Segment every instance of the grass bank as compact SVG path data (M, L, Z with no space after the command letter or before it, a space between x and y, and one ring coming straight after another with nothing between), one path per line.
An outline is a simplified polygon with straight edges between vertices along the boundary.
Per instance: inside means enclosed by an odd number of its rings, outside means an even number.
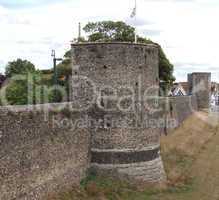
M203 175L208 174L205 163L209 161L204 160L208 154L214 152L214 154L209 162L215 162L215 158L218 156L214 149L216 142L216 138L218 135L218 128L208 123L208 117L207 113L198 113L198 115L193 115L186 120L181 127L173 131L167 136L161 137L161 142L162 156L168 179L167 185L163 187L160 187L148 185L133 185L127 182L91 175L86 179L81 182L80 188L73 188L68 191L64 191L55 196L51 196L48 200L161 200L159 199L168 200L197 200L201 199L199 195L200 190L204 190L204 180L199 178L200 174L196 173L198 171L202 171ZM219 174L217 172L217 167L214 167L214 173L215 179L219 178ZM219 195L218 198L209 198L212 200L219 200ZM219 188L215 188L216 191Z

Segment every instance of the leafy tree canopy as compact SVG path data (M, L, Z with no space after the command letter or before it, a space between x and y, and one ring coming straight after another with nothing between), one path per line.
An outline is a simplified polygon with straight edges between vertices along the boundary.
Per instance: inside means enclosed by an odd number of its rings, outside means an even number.
M19 79L9 79L8 83L2 89L4 90L5 87L6 91L6 98L8 102L6 102L10 105L23 105L32 104L41 103L41 88L39 87L41 83L41 76L39 72L37 71L34 72L26 74L23 74L19 76Z
M135 33L135 29L132 27L120 21L116 22L112 21L101 21L103 22L89 23L82 29L88 34L88 41L94 42L95 41L106 41L104 42L111 41L129 41L133 42L134 41Z
M16 60L11 62L10 61L6 67L5 75L10 78L11 77L14 75L19 74L24 74L31 73L35 71L35 65L30 62L26 60L18 59Z
M34 64L26 60L18 59L8 63L6 67L6 71L5 73L8 80L7 85L5 85L2 89L2 90L6 89L6 98L8 102L6 102L10 105L18 105L35 104L37 100L37 95L39 96L36 91L36 87L40 84L41 80L41 76L40 72L36 70ZM28 92L28 87L31 88L31 93L29 90ZM19 76L14 79L15 75L19 75Z

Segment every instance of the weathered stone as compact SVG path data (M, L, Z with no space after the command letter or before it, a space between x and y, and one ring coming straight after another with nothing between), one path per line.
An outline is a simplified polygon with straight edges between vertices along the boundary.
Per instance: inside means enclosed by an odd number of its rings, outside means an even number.
M193 73L188 75L188 81L190 85L189 87L190 89L190 93L191 93L196 96L197 100L198 108L199 110L204 109L208 109L210 106L211 85L211 73L203 73L197 72L199 73Z
M153 181L160 180L165 180L164 172L162 162L152 162L153 160L160 159L159 149L160 137L162 129L156 123L163 118L162 114L154 105L154 101L158 100L159 86L158 61L158 46L152 45L125 43L89 43L87 44L76 44L72 45L73 70L73 74L77 74L78 80L76 81L84 91L76 92L78 86L73 85L72 94L72 101L80 108L87 106L88 100L95 99L91 106L95 108L88 111L90 117L96 121L105 121L107 115L108 121L105 127L94 127L91 129L92 141L92 166L96 168L96 172L99 173L105 169L105 165L110 166L110 170L134 178L136 167L122 169L124 164L133 164L141 162L145 162L145 168L147 165L147 161L153 164L152 169L156 169L160 170L159 176L156 172L156 177ZM155 172L152 170L148 170L144 178L142 174L140 178L150 182ZM86 77L92 84L84 84L80 77ZM90 85L95 86L95 94L92 99L90 93L94 88ZM153 128L146 120L154 120L155 124ZM118 107L119 99L125 96L127 101L121 101ZM158 145L158 149L146 150L144 149L152 147ZM116 95L111 99L107 98L105 102L104 95L108 97L110 95ZM114 122L121 122L124 126L119 126ZM103 100L98 106L98 97ZM133 106L126 110L121 108L129 108L132 102ZM127 173L123 172L127 170Z
M26 199L31 200L45 199L44 197L50 193L57 192L63 188L68 188L74 185L79 185L81 179L85 177L90 164L89 146L90 140L90 135L87 129L79 129L73 130L68 127L57 126L53 124L53 118L54 116L59 123L64 117L62 111L56 112L49 111L49 117L46 121L44 118L48 113L44 113L40 108L40 106L32 107L24 106L16 107L0 108L0 130L1 134L0 149L0 199L11 200L18 199L22 200ZM83 116L83 113L75 112L71 114L71 119L76 120ZM69 107L67 103L65 107Z

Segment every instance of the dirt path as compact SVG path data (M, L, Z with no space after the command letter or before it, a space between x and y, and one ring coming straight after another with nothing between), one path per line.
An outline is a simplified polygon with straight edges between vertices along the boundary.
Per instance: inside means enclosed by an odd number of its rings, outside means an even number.
M210 200L219 200L219 134L217 133L206 146L206 148L201 152L196 161L192 169L192 174L194 174L196 178L194 191L191 195L191 199Z

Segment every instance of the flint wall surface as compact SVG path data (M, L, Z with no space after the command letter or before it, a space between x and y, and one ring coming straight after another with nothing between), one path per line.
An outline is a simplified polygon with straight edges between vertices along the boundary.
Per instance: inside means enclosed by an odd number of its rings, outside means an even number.
M166 113L166 123L167 121L166 128L167 132L180 126L184 121L187 118L198 110L197 100L196 96L192 95L190 96L182 96L170 97L166 99L166 109L165 107Z
M211 85L211 73L206 73L196 72L198 73L193 73L189 75L189 80L191 93L196 96L197 100L198 109L200 110L203 109L208 109L210 106Z
M81 179L85 177L90 162L89 147L90 136L86 129L72 129L71 125L67 125L62 121L64 118L66 123L70 117L74 122L82 116L82 114L77 112L71 113L62 108L61 110L50 111L48 115L43 112L40 107L2 107L0 110L0 199L5 200L21 200L25 199L32 200L44 199L50 193L57 192L61 189L71 187L80 183ZM53 109L58 107L53 105ZM63 107L68 106L67 104Z
M74 81L72 92L73 94L72 99L76 107L83 107L87 105L94 99L96 104L89 114L93 119L105 123L104 127L91 129L92 140L91 147L92 156L91 163L92 167L99 173L105 170L107 175L111 171L119 176L126 176L136 179L147 181L158 182L166 179L160 155L160 136L162 129L156 125L152 127L146 123L148 119L158 120L159 118L163 119L162 112L153 112L154 101L158 96L159 86L158 59L158 46L152 45L125 43L89 43L87 44L72 44L72 53ZM153 98L144 100L144 97L154 96ZM92 96L93 93L95 88L96 94ZM86 81L82 80L86 76Z

